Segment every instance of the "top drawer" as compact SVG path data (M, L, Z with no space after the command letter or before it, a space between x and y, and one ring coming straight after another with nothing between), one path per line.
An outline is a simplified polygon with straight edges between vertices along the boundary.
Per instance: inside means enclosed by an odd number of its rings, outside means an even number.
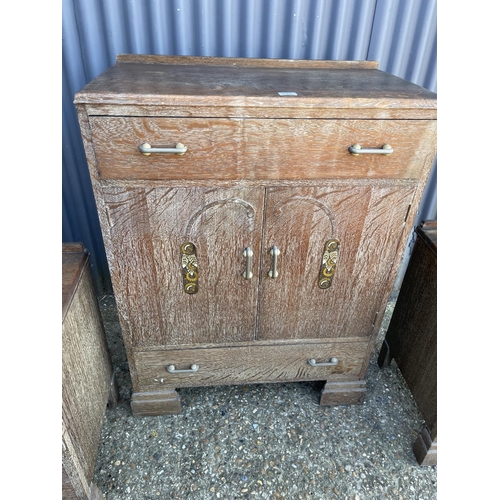
M367 120L277 119L181 118L90 116L90 123L99 172L103 179L181 180L284 180L350 178L418 178L430 154L435 155L436 122L429 120ZM145 142L156 148L162 147L173 148L179 142L188 148L186 154L156 153L147 156L140 153L139 146ZM388 143L394 150L390 155L370 154L352 155L347 148L358 143L364 148L379 148Z

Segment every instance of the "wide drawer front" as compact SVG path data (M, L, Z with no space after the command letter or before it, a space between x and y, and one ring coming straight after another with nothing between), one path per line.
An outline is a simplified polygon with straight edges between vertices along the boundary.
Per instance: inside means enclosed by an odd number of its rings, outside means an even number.
M180 118L136 117L113 117L91 116L90 123L100 176L105 179L181 180L236 180L240 179L277 180L348 178L419 178L428 156L434 154L436 135L436 122L429 120L353 120ZM352 155L348 148L358 143L364 149L380 150L385 144L393 148L391 155L374 153ZM167 148L174 152L161 152L145 155L139 149L145 143L154 148ZM176 154L178 143L187 148L184 154Z
M158 351L135 351L134 356L139 387L133 389L137 391L157 391L164 387L174 387L237 384L246 383L312 380L332 380L337 377L354 379L361 373L368 347L368 342L330 342L304 345L284 345L246 346L215 348L181 349Z

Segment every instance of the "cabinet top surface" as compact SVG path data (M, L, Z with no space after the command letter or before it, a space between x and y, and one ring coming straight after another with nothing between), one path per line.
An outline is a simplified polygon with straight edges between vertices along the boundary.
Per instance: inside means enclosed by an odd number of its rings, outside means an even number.
M377 69L377 63L368 61L308 61L198 57L186 56L118 56L116 64L94 79L75 95L75 104L117 104L181 106L227 106L282 107L371 108L436 109L436 94L410 82Z
M64 322L67 312L70 306L78 284L82 271L88 260L88 254L85 250L82 244L76 243L63 243L62 248L62 321Z

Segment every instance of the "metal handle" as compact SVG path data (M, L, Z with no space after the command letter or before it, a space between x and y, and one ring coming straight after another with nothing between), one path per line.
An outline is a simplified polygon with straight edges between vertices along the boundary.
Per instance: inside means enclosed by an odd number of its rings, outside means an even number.
M339 254L340 242L334 238L326 241L324 248L318 283L319 288L326 289L331 286L333 277L335 273Z
M273 257L272 268L268 273L268 277L275 279L278 277L278 272L277 268L278 264L278 255L280 255L280 251L277 246L273 246L270 251L270 255Z
M185 154L188 148L180 143L176 144L175 148L157 147L153 147L148 143L144 143L139 146L140 151L143 155L148 156L154 153L167 153L181 155Z
M248 247L243 251L243 256L246 257L246 269L244 273L243 272L243 277L246 279L251 279L253 275L251 270L252 268L252 259L253 253L252 248Z
M184 291L188 294L195 294L198 290L198 263L195 245L191 242L186 242L181 245L181 258L182 256L181 264L183 272L183 285Z
M350 153L356 156L360 154L377 154L388 155L393 153L393 148L389 144L385 144L380 148L364 148L359 144L354 144L348 148Z
M167 371L172 374L177 373L193 373L198 371L199 369L199 365L194 364L192 365L191 365L190 369L179 370L175 368L175 365L168 365L167 367Z
M315 359L312 358L308 360L309 365L314 366L312 367L327 366L334 366L338 365L338 359L334 357L332 357L329 362L323 363L317 363Z

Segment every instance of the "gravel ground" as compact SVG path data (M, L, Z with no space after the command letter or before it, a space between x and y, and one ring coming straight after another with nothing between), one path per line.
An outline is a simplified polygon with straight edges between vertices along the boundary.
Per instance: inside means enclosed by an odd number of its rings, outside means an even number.
M428 500L437 498L437 466L419 467L411 448L423 425L422 418L404 380L394 362L383 371L378 368L377 357L394 304L390 302L367 372L367 396L364 404L326 407L318 405L321 384L314 383L270 384L179 389L183 410L181 415L153 417L132 417L130 407L131 383L113 297L106 296L99 299L113 362L116 368L121 400L115 409L107 409L94 474L94 481L108 500L188 499L193 500L216 499L294 499L343 499L356 500L379 499L403 499Z

